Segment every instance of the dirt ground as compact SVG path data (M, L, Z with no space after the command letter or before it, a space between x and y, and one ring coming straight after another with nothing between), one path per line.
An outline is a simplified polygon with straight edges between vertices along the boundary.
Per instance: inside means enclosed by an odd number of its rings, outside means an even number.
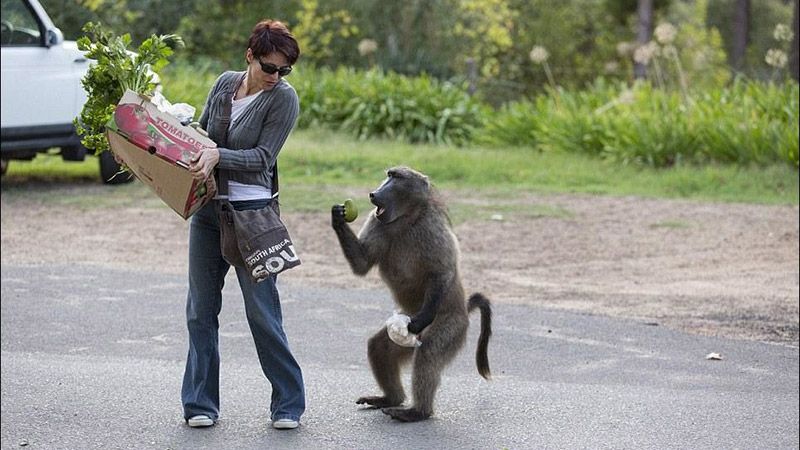
M516 303L624 318L699 334L767 341L798 346L798 295L799 291L798 208L794 206L767 206L605 196L532 194L514 199L522 215L512 210L499 218L461 221L454 229L461 242L461 272L467 292L482 291L497 304ZM165 206L109 205L92 207L37 201L4 187L2 198L2 264L74 263L181 274L185 273L188 223ZM283 214L304 264L284 274L287 282L358 288L381 287L381 282L375 270L363 279L353 275L345 262L329 224L329 212ZM491 199L475 195L463 200L463 193L443 192L444 199L470 202L477 208L490 208ZM560 211L564 214L530 214L535 210ZM364 212L353 226L362 224Z

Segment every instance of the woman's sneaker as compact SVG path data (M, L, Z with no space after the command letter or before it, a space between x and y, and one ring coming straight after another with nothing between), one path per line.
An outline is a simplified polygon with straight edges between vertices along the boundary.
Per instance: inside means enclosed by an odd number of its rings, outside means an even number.
M210 416L204 415L196 415L186 420L188 425L188 426L197 428L198 427L209 427L214 425L214 420L209 417Z
M283 419L279 419L272 422L272 426L277 429L294 429L299 426L299 422L295 420L285 418Z

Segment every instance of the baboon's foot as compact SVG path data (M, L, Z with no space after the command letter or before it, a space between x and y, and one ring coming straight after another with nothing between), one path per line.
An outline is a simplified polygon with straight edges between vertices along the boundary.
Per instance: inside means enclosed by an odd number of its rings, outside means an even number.
M383 396L364 396L366 397L361 397L355 402L358 404L365 404L377 409L378 408L384 408L398 406L402 404L402 399L393 399Z
M390 416L394 419L404 422L414 422L428 419L431 415L422 412L414 408L390 407L392 408L383 408L382 412Z

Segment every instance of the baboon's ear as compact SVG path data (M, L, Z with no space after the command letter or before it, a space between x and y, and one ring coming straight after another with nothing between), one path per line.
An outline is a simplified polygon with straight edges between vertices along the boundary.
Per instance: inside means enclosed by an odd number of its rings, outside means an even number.
M432 186L429 177L425 175L420 173L420 177L419 178L422 182L425 191L428 192L431 190Z

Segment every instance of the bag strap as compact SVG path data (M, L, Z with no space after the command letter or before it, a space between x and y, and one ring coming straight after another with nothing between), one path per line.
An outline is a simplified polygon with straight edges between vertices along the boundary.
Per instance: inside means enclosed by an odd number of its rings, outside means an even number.
M277 157L273 167L272 180L271 178L272 184L272 199L276 201L278 200L279 193L278 174L278 164Z
M223 127L221 137L221 142L222 146L227 146L227 142L228 132L230 125L232 109L232 103L233 95L229 96L231 97L227 97L225 102L223 103L222 108L221 116L219 119L220 123Z
M227 142L228 132L231 120L232 104L233 97L238 90L245 77L243 75L236 84L234 89L229 97L226 93L225 101L223 102L220 119L218 119L221 126L220 141L217 146L227 147ZM228 195L228 171L226 170L217 169L219 177L218 190L219 195L227 199Z

